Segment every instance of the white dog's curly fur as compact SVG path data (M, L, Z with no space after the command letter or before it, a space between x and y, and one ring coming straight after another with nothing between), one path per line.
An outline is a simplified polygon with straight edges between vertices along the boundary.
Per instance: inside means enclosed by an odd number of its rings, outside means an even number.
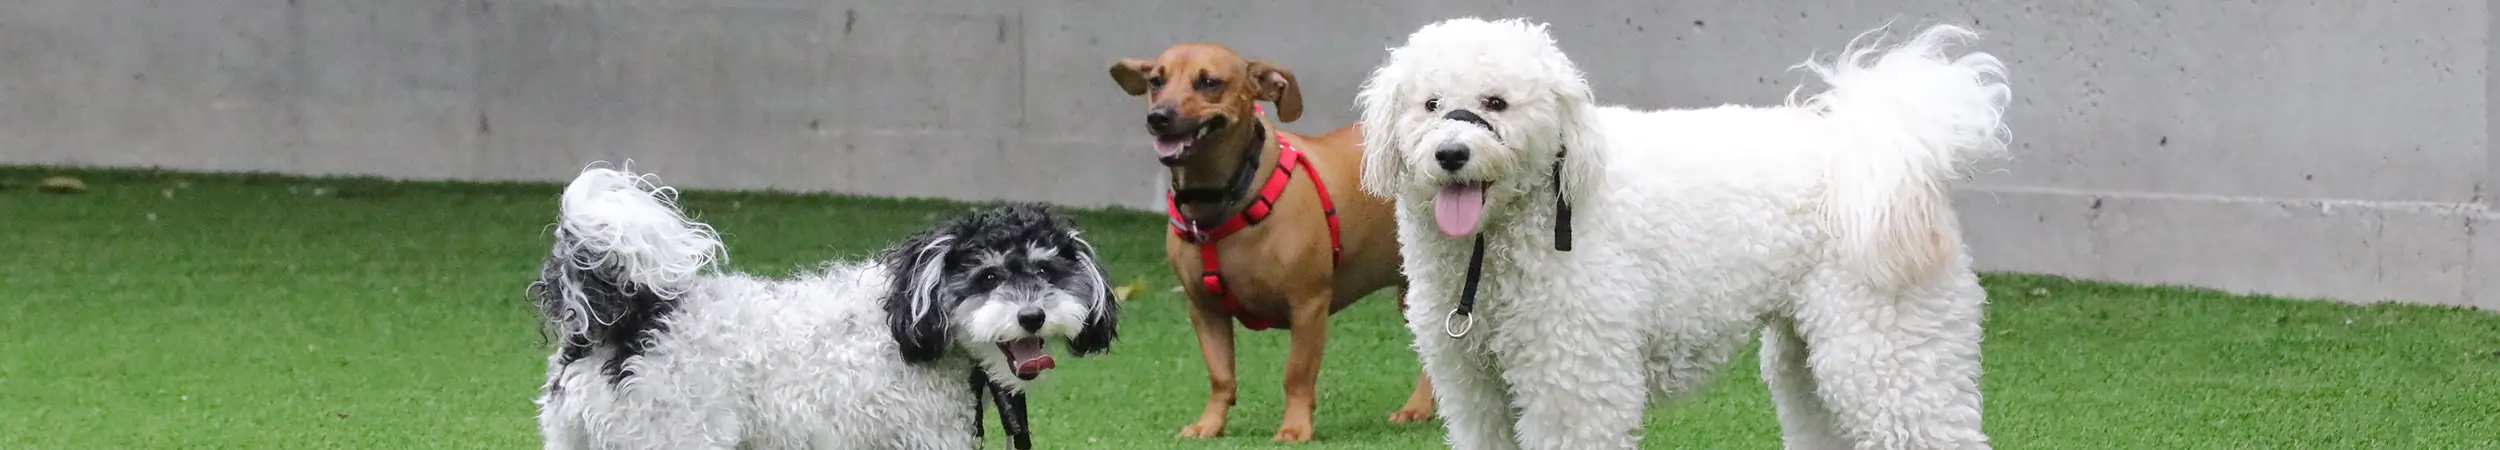
M538 401L545 449L976 449L980 400L972 384L985 375L991 385L1013 392L1051 366L1044 341L1060 341L1078 357L1105 351L1116 336L1117 308L1094 250L1067 220L1038 205L1011 205L946 221L886 250L876 261L838 262L792 279L768 279L714 270L724 248L713 228L687 219L673 203L674 190L629 172L594 166L565 188L552 253L529 291L558 342Z
M2011 96L2000 61L1982 52L1948 58L1945 47L1976 35L1954 25L1931 27L1899 47L1880 50L1852 45L1834 62L1802 65L1831 86L1827 92L1780 106L1644 111L1597 104L1581 73L1539 24L1467 18L1426 25L1393 51L1357 94L1365 137L1364 188L1396 200L1400 239L1413 289L1406 315L1423 363L1434 383L1453 448L1631 449L1639 439L1644 407L1651 398L1671 399L1705 385L1754 330L1763 331L1761 362L1789 448L1986 449L1979 385L1983 292L1971 270L1944 184L1973 161L2005 153L2002 113ZM1471 317L1454 315L1475 238L1485 244L1478 304ZM1575 248L1557 250L1557 205L1565 200Z

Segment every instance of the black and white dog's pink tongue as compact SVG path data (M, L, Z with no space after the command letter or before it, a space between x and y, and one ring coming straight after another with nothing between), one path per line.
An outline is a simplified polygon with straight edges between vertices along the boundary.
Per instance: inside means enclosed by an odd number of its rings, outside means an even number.
M1436 196L1434 207L1437 225L1447 237L1464 237L1474 234L1481 223L1485 199L1484 185L1475 183L1459 183L1444 186Z
M1025 338L1008 343L1005 347L1006 351L1014 370L1019 377L1028 378L1038 376L1041 371L1055 368L1055 361L1048 353L1044 347L1042 338Z

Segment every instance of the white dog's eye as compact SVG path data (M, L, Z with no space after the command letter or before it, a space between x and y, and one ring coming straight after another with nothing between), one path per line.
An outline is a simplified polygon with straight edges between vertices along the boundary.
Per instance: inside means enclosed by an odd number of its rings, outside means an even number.
M1495 112L1500 112L1506 110L1509 105L1506 100L1499 96L1488 96L1482 102L1483 108Z
M1438 97L1427 100L1424 104L1425 112L1437 112L1438 106Z

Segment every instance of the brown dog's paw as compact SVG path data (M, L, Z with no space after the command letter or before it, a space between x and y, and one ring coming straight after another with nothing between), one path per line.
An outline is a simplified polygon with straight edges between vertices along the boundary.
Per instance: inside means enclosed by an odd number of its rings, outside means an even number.
M1427 408L1405 408L1392 413L1389 417L1389 422L1399 424L1412 423L1428 421L1433 419L1433 411Z
M1294 425L1287 425L1280 428L1274 437L1274 442L1285 443L1294 443L1305 442L1311 439L1313 433L1310 425L1306 424L1298 424Z
M1223 428L1222 423L1215 423L1211 424L1202 422L1186 426L1179 434L1180 437L1190 439L1208 439L1222 436Z

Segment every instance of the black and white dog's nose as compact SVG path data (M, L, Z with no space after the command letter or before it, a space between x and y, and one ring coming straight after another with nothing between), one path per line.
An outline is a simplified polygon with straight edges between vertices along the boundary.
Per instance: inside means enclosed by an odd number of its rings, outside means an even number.
M1044 312L1041 308L1035 307L1028 307L1021 310L1018 315L1018 324L1027 332L1038 332L1043 324L1044 318Z
M1434 156L1440 167L1449 172L1456 172L1465 166L1469 158L1469 150L1467 146L1458 142L1448 142L1437 148Z

